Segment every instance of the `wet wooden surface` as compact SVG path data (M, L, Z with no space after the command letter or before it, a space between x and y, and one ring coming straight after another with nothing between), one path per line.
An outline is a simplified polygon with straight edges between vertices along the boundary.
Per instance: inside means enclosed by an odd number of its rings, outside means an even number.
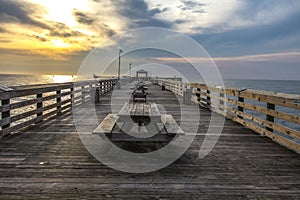
M90 155L81 142L77 133L71 114L66 114L54 120L43 122L33 126L25 131L0 139L0 199L40 199L49 198L72 199L198 199L297 199L300 195L300 159L299 155L244 127L230 120L225 120L225 126L215 148L203 159L198 159L198 153L209 124L211 112L201 108L198 135L187 152L179 159L169 166L158 171L144 174L131 174L117 171L102 164ZM170 91L163 91L157 86L150 85L148 90L149 94L148 101L152 101L163 106L167 114L171 114L177 122L181 117L177 99ZM105 96L97 108L97 114L100 121L110 112L109 96Z

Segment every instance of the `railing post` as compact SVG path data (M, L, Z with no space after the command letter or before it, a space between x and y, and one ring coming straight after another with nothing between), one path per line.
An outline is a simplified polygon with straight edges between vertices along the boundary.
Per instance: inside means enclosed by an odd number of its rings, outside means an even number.
M270 122L274 123L274 116L268 115L266 115L266 120ZM275 104L267 103L267 108L271 110L275 110ZM270 131L271 132L275 131L271 128L267 127L266 126L266 130Z
M110 86L110 90L111 92L114 88L113 87L113 82L111 81L109 82Z
M89 99L92 103L94 99L95 101L95 95L92 94L95 94L93 87L93 85L91 84L88 85L89 97Z
M8 118L10 117L10 108L9 110L1 113L1 119ZM2 106L7 105L9 106L10 104L10 99L3 99L5 100L1 100L1 104ZM10 127L10 123L8 124L7 124L3 126L2 125L2 130L6 128Z
M244 112L244 108L242 106L238 106L238 111L243 112ZM240 97L238 97L238 102L244 103L244 98ZM243 119L243 117L239 115L238 114L238 118Z
M92 88L90 94L91 92L91 101L93 101L95 103L99 103L100 101L100 97L99 86L95 86L97 87Z
M165 83L162 82L162 86L161 84L162 88L162 90L165 91L166 90L166 86Z
M75 103L74 102L74 87L72 84L72 87L70 89L71 93L70 96L71 100L71 104Z
M106 84L107 89L106 91L108 94L111 90L111 88L110 81L107 81ZM119 82L118 81L118 83L119 83Z
M106 80L104 83L104 93L107 93L108 91L108 82Z
M187 105L190 105L191 103L192 93L192 89L188 88L186 88L186 89L183 93L183 103Z
M43 106L43 102L42 100L43 94L41 93L36 95L37 99L37 119L38 117L37 123L41 122L43 119L43 112L42 108Z
M101 95L104 95L105 93L105 88L103 80L100 84L101 88Z
M201 106L201 93L200 95L201 89L199 88L197 88L197 94L196 92L197 101L200 108Z
M207 101L208 102L206 102L208 107L210 108L211 105L210 100L211 102L211 97L209 96L210 94L210 90L207 90L207 99L206 97Z
M57 96L56 100L57 106L57 115L61 114L61 98L60 93L61 95L61 90L57 90L59 91L56 91Z
M224 106L224 102L223 99L220 99L219 104L220 102L220 110L224 111L225 110ZM224 92L220 92L220 97L223 98L224 98Z
M82 103L83 105L85 98L84 89L85 87L83 86L85 85L81 86L81 97Z

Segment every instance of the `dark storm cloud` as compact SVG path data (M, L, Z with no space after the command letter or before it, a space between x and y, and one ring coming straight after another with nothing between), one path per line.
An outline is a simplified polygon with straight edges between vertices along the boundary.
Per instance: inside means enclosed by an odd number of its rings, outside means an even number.
M171 26L170 24L161 20L155 19L154 16L155 14L160 13L166 11L167 8L161 9L157 9L159 8L149 10L148 7L147 3L143 0L128 0L124 1L113 1L118 11L118 13L131 20L132 22L132 26L135 27L148 27L146 26L159 27L170 28Z
M80 11L75 9L74 11L73 9L73 14L76 19L76 21L82 24L90 25L93 24L95 20L91 17L84 13Z
M42 7L35 4L30 3L22 1L8 0L0 0L0 23L7 22L18 22L24 24L36 26L43 28L47 28L48 26L47 25L32 18L32 17L29 16L36 11L43 11Z

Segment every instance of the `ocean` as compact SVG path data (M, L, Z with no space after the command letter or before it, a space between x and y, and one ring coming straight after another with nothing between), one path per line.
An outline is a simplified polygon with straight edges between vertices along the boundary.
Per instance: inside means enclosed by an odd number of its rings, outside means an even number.
M224 84L226 87L243 88L260 90L277 92L293 94L300 94L300 80L259 80L237 79L224 79ZM0 74L0 85L7 86L27 85L32 84L60 83L65 82L71 82L76 80L76 76L64 75L38 75L16 74ZM92 75L90 80L93 80Z
M40 84L55 83L70 82L75 80L74 76L66 75L37 75L19 74L0 74L0 85L5 86L14 86L27 85Z

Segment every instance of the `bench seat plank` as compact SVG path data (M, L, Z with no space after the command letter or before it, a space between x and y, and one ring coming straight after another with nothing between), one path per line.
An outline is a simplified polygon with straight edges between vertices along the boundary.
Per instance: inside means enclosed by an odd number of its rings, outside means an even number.
M108 114L102 122L101 122L99 126L92 132L96 134L103 133L111 133L116 123L119 118L116 114Z
M175 120L172 115L161 115L161 119L166 129L168 134L184 134L184 132L177 124Z
M150 114L151 116L155 116L160 115L160 112L158 108L156 103L151 103L150 106Z

